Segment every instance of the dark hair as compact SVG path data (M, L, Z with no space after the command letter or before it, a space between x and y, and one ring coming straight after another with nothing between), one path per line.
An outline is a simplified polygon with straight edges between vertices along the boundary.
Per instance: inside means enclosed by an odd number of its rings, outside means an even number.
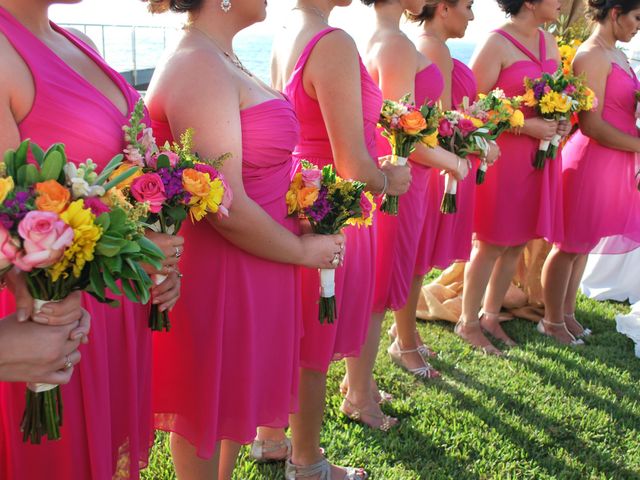
M153 13L162 13L169 10L177 13L192 12L199 10L202 6L205 0L142 0L149 3L148 10Z
M619 9L621 15L627 14L632 10L640 6L640 0L588 0L587 5L587 12L586 10L587 17L596 22L600 23L604 21L612 9Z
M375 4L376 2L376 0L361 0L362 3L367 6L371 6Z
M533 3L537 3L542 0L496 0L499 6L506 14L510 16L517 15L521 10L524 4L528 2Z
M420 14L416 15L411 14L407 14L407 18L411 21L421 23L432 20L435 16L436 11L437 7L440 3L445 3L455 7L458 3L459 0L427 0Z

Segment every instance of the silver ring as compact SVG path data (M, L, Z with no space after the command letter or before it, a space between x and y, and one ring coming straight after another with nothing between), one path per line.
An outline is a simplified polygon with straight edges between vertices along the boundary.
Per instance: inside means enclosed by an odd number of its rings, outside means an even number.
M182 278L183 276L183 274L181 272L177 272L177 274L178 278Z
M340 254L339 253L334 255L333 259L331 263L334 267L337 267L339 265L340 261Z
M69 355L66 355L65 359L65 363L63 367L64 370L68 370L74 366L70 360Z
M180 247L175 247L175 258L179 258L182 254L182 253L179 248Z

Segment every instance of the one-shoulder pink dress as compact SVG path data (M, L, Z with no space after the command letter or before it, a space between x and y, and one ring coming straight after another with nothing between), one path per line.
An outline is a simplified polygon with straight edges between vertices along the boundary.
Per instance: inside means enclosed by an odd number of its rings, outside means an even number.
M432 174L430 185L430 205L439 219L437 229L433 236L434 240L433 250L431 256L431 263L433 267L444 269L456 261L469 261L472 243L473 220L475 204L475 170L478 166L477 156L468 156L474 167L464 180L458 183L456 200L457 204L457 212L453 214L444 214L440 212L440 206L445 189L445 176ZM470 102L474 101L477 95L477 85L472 71L461 61L453 58L453 67L451 77L451 84L452 108L458 108L465 96Z
M186 220L181 230L186 246L179 266L183 274L181 296L171 315L171 332L154 336L153 408L156 428L178 433L195 446L200 457L209 459L215 451L216 442L227 439L246 444L254 439L258 425L282 429L288 424L288 414L296 408L300 328L300 301L299 268L293 265L273 262L250 254L228 241L205 220L195 224ZM291 103L283 99L272 99L241 110L242 148L242 180L247 195L278 223L297 234L299 221L287 215L285 196L290 184L292 167L292 152L298 140L299 128ZM166 121L153 121L154 130L161 143L173 137Z
M502 154L495 165L488 169L484 183L476 188L476 204L474 220L474 231L478 239L495 245L512 246L524 244L529 240L542 237L552 242L561 241L563 234L561 165L561 156L547 162L543 170L537 170L532 165L539 143L538 139L524 135L515 135L505 131L497 141ZM508 96L523 95L525 90L523 81L525 77L537 79L543 72L552 73L557 70L557 61L546 57L546 47L544 33L539 30L539 44L540 58L538 58L512 36L503 30L495 30L530 59L519 60L501 71L494 88L501 87ZM526 107L522 109L526 119L534 117L536 113Z
M636 174L640 167L640 162L637 154L606 147L578 131L570 138L563 151L563 181L565 236L559 246L564 251L583 254L591 252L613 254L626 253L640 246L640 192L637 187L638 181ZM640 83L633 72L630 72L613 62L607 78L604 99L599 100L603 102L602 119L628 135L638 136L635 114L635 92L640 90Z
M301 343L301 367L326 373L331 361L345 357L358 355L365 340L372 311L375 274L376 218L369 228L350 226L343 230L346 240L346 250L344 264L336 269L336 318L333 324L320 324L318 317L319 275L316 269L302 269L302 291L304 332ZM324 37L337 29L328 28L315 35L305 47L285 88L285 92L292 101L301 126L301 138L294 152L294 158L299 161L305 159L321 167L333 163L333 155L329 138L318 101L308 96L303 85L303 72L308 59L316 44ZM365 143L373 163L377 161L376 126L382 104L382 97L379 89L369 75L363 63L359 59Z
M83 306L91 313L92 321L89 345L81 345L82 361L75 369L71 382L61 388L64 406L64 421L61 440L34 445L23 443L19 427L25 400L25 385L21 383L0 383L0 477L4 480L22 480L43 478L64 480L73 479L110 480L114 478L138 478L139 468L145 465L152 437L151 396L151 335L147 326L148 306L134 304L123 298L119 298L121 305L115 309L99 303L88 295L83 295ZM53 28L100 67L119 89L127 102L127 112L122 112L104 95L75 71L5 10L0 7L0 30L19 54L31 72L35 87L35 98L31 110L18 126L21 139L29 138L45 149L55 142L64 142L69 160L77 164L91 158L100 168L125 147L122 129L139 96L118 73L111 69L96 52L76 37L53 24ZM0 298L0 317L15 311L13 297L3 292Z
M398 216L393 216L382 213L378 216L378 240L376 262L376 283L374 311L383 311L387 309L400 310L406 303L412 281L417 272L417 265L427 263L423 260L428 253L424 246L432 240L435 228L434 221L436 217L430 212L427 205L430 177L438 174L428 167L411 161L412 181L409 190L399 198ZM415 89L416 105L422 105L426 100L436 102L441 96L444 86L443 77L436 64L432 63L415 75ZM378 151L380 156L392 153L388 140L379 134L378 139Z

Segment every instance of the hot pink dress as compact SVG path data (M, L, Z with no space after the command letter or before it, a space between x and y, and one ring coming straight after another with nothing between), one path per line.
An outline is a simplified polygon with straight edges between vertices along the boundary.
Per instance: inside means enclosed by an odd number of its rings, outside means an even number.
M412 181L409 190L399 198L398 216L393 216L382 213L378 216L378 241L376 261L376 283L374 311L383 311L388 308L395 310L401 309L406 303L412 281L416 273L416 264L425 262L421 259L427 253L419 247L430 241L434 233L434 215L428 215L427 201L428 197L427 192L432 171L430 167L411 162ZM441 96L444 86L442 74L436 64L432 63L415 75L415 89L416 105L422 105L425 100L437 101ZM378 135L378 151L380 156L390 154L391 150L387 139Z
M585 254L590 252L611 254L624 253L640 247L640 193L637 188L638 180L635 176L640 167L638 154L606 147L578 131L571 138L563 150L563 181L565 236L559 246L563 251ZM604 98L599 100L604 103L602 119L626 134L638 136L635 114L635 92L640 89L640 83L634 75L613 62L607 79Z
M115 309L100 303L85 294L82 303L92 316L90 343L80 347L82 361L75 369L71 382L61 388L64 402L64 424L61 430L62 439L54 442L45 441L40 445L23 444L19 426L24 407L25 387L23 383L0 383L0 477L4 480L22 480L42 478L63 480L74 479L109 480L113 478L138 478L139 468L145 465L152 436L150 385L151 353L151 335L147 325L148 307L120 298L121 306ZM125 147L122 129L128 118L96 88L67 65L52 51L5 10L0 7L0 29L22 58L32 73L36 93L31 111L18 125L21 139L29 138L45 149L55 142L64 142L68 158L76 164L90 158L102 167ZM66 31L52 24L53 28L97 64L120 89L131 111L139 96L118 73L113 70L87 45ZM4 292L0 299L0 317L14 311L13 299Z
M193 224L187 220L180 231L185 238L185 248L180 264L183 275L180 299L172 313L171 332L154 336L153 408L156 428L178 433L195 446L200 457L209 459L215 451L216 442L226 438L244 444L253 440L258 426L281 428L287 425L288 414L296 407L300 329L300 305L299 268L293 265L273 262L250 254L227 241L206 221ZM242 146L242 179L247 195L277 222L290 231L297 233L299 221L287 215L285 196L290 184L292 167L291 154L298 139L299 129L295 114L289 102L282 99L273 99L241 110ZM169 125L161 121L152 123L161 143L172 137Z
M478 239L495 245L512 246L523 244L532 239L543 237L552 242L561 240L563 235L561 170L560 154L555 160L548 160L543 170L534 169L532 163L539 144L539 139L524 135L513 135L505 131L497 141L501 151L500 159L487 172L484 183L476 188L476 204L474 220L474 230ZM558 65L555 59L547 59L544 33L539 31L540 59L534 55L512 36L503 30L495 30L529 58L514 63L501 71L495 86L503 89L507 96L523 95L525 90L523 82L525 77L536 79L544 72L554 73ZM526 119L536 116L533 111L525 107L523 111Z
M469 260L471 249L476 186L475 181L475 169L478 165L477 156L468 156L474 167L463 181L458 182L456 199L458 211L454 214L441 214L440 207L445 189L445 175L432 175L429 188L430 205L439 219L437 229L434 233L434 243L431 255L431 266L444 269L456 261L465 261ZM474 101L477 95L477 85L472 71L461 61L453 58L453 68L451 76L451 82L452 108L458 108L465 96L470 102Z
M343 265L336 270L336 318L333 324L320 323L318 319L319 275L316 269L302 269L302 291L304 332L301 343L301 366L325 373L331 361L347 356L357 356L365 340L372 310L375 273L374 257L375 251L376 219L373 226L367 228L351 226L343 230L346 240L346 253ZM294 158L299 161L305 159L321 167L334 162L328 134L323 119L319 103L305 92L303 85L303 70L314 47L323 37L337 29L328 28L315 35L306 46L296 64L291 77L284 90L292 101L301 127L301 139L294 152ZM377 162L376 127L382 103L382 97L380 91L369 75L364 65L360 62L361 85L365 142L372 162Z

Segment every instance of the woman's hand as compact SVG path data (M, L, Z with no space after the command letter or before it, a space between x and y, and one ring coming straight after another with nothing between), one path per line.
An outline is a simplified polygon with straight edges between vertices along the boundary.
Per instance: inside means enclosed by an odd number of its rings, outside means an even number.
M380 158L380 168L387 178L387 188L385 193L391 195L402 195L408 191L411 181L411 175L409 163L403 166L393 164L390 160L392 156L385 156Z
M469 160L462 158L458 157L456 168L454 170L450 170L449 173L458 181L463 181L469 173L470 167Z
M490 166L494 164L500 156L501 152L499 147L495 141L491 140L488 142L489 148L486 156L484 159L486 163Z
M540 117L533 117L525 120L524 126L521 131L523 133L536 139L550 141L557 132L558 130L558 122L554 120L552 121L548 121Z
M562 119L558 121L558 123L557 134L564 138L565 137L569 135L571 133L572 125L570 121L566 119Z
M301 265L310 268L335 269L341 264L343 256L345 240L342 234L331 235L305 234L300 237L302 244L302 248L303 256L299 263Z
M182 254L184 249L184 238L180 236L153 232L154 231L147 230L146 235L147 238L155 243L162 251L166 258L162 262L162 270L157 270L149 265L144 265L145 271L150 274L158 274L167 275L174 271L179 262L179 258Z
M153 300L153 304L158 305L159 312L163 312L167 310L171 310L176 303L180 295L181 279L180 281L181 275L175 271L171 271L163 282L158 285L154 286L151 290Z

